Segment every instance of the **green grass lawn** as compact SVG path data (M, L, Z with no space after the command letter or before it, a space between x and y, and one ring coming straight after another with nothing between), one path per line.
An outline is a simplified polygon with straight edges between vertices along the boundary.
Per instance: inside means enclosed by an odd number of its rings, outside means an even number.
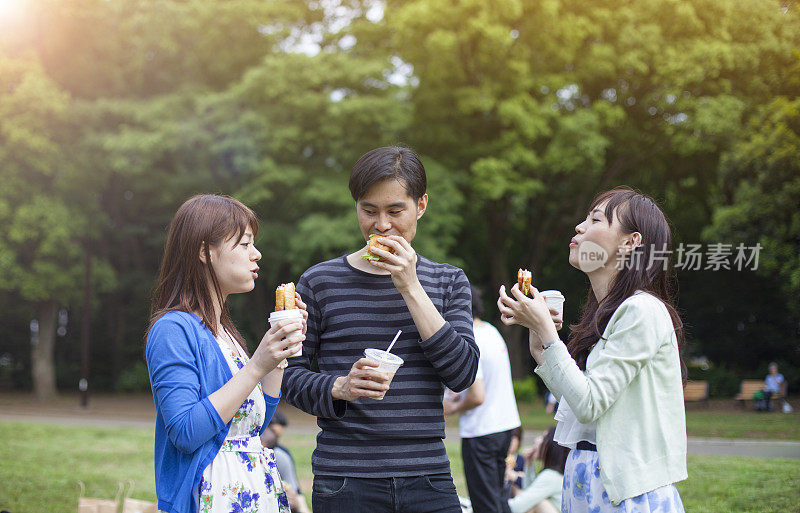
M133 428L116 429L45 425L46 424L0 422L0 508L13 513L77 512L78 479L85 484L87 496L113 498L117 491L117 482L132 479L136 482L132 498L154 501L155 487L153 471L153 430Z
M120 429L56 426L28 423L0 422L0 462L0 508L15 513L75 512L77 508L77 479L86 483L87 495L112 498L116 492L118 481L132 479L137 482L133 497L145 500L155 500L155 490L152 461L153 455L152 430L130 428ZM800 460L726 457L689 456L689 480L678 484L687 511L693 513L739 512L743 513L800 512L798 493L800 486ZM302 485L309 501L312 476L310 462L315 440L313 435L288 435L282 441L293 451ZM447 446L459 494L466 495L459 445L456 441L448 441Z
M733 408L725 410L706 409L699 405L688 405L686 414L688 435L697 437L742 438L789 440L800 440L800 412L788 414L773 412L765 413ZM522 423L526 430L542 430L554 424L553 415L546 413L540 401L532 404L519 401L519 411ZM448 425L457 426L457 420L453 418L453 423Z

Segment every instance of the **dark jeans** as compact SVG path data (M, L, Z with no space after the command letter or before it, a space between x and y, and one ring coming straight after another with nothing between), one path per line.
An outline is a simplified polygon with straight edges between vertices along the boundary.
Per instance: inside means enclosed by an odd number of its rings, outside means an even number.
M504 491L505 461L511 440L512 430L473 438L462 438L462 455L467 486L474 513L506 513L510 511Z
M313 478L312 507L314 513L462 513L453 480L449 474L435 474L422 476L382 478L361 478L318 475Z
M757 411L773 411L773 405L772 400L773 392L765 390L760 390L762 398L754 400L754 409ZM757 392L753 397L757 397Z

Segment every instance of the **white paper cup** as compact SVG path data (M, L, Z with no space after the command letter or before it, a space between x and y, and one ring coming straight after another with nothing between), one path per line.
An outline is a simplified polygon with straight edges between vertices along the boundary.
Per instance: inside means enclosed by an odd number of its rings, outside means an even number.
M554 309L558 311L558 317L563 323L563 307L565 299L561 292L556 290L548 290L546 291L542 291L539 293L543 296L548 307Z
M369 348L364 351L364 356L369 359L377 361L379 364L378 370L387 373L389 376L389 385L397 371L403 364L405 360L391 353L379 349ZM385 393L376 399L380 400L385 397Z
M280 321L289 319L292 320L302 321L303 319L302 311L298 308L273 312L272 312L268 319L271 327L273 327ZM289 333L285 338L290 340L297 337L302 334L302 328ZM302 355L302 344L301 347L293 354L289 356L294 357Z

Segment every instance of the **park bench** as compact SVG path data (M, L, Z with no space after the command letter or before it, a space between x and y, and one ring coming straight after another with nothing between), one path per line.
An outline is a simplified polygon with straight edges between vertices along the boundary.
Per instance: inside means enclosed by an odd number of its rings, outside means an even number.
M708 405L709 390L708 381L688 381L684 388L684 398L685 402L700 402L706 406Z
M752 401L754 393L760 390L763 390L765 386L765 382L763 380L753 379L746 379L741 381L740 388L740 392L735 396L734 400L741 406L746 407L747 401ZM781 393L777 393L772 396L772 400L781 399L783 397Z

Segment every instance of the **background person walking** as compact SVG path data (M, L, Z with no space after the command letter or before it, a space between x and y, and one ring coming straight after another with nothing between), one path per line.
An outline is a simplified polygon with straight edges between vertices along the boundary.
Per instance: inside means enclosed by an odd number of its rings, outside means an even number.
M447 396L444 402L444 414L461 414L459 425L462 447L462 455L468 492L474 513L500 513L509 511L503 492L506 467L506 459L513 430L521 425L513 389L510 365L506 343L496 328L489 323L480 319L483 313L482 294L477 288L471 286L472 302L473 328L476 342L480 351L480 357L475 382L464 392Z

